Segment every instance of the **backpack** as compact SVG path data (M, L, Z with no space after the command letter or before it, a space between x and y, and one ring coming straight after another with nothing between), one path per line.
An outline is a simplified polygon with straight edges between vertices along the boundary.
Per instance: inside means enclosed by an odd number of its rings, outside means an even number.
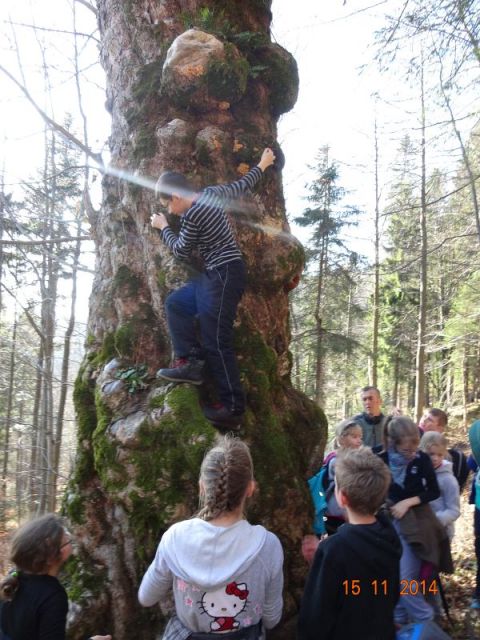
M457 449L452 448L448 450L448 451L452 460L452 470L454 475L459 483L460 490L461 492L468 478L469 470L466 457L463 452Z
M307 480L314 507L314 516L313 529L315 534L322 535L326 533L325 522L324 518L327 508L327 490L329 482L328 472L329 468L329 462L335 456L329 455L325 460L325 462L317 473Z

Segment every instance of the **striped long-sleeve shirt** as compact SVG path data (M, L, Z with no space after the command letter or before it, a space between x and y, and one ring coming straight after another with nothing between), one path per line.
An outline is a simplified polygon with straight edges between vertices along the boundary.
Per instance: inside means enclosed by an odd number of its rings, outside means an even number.
M227 185L210 186L201 191L198 197L182 217L181 229L178 236L167 226L161 232L162 239L176 257L184 259L188 257L193 249L198 249L205 263L206 269L211 269L235 260L242 259L242 255L234 238L231 226L225 212L225 207L230 201L240 197L252 189L262 177L262 171L257 165L238 180Z

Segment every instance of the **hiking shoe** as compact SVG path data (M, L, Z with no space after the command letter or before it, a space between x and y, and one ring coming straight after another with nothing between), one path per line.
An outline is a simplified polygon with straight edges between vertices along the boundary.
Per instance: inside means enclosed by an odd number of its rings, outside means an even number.
M243 412L239 413L230 411L222 404L216 404L210 406L204 407L203 410L204 415L214 426L223 430L229 430L236 431L240 430L241 423L243 415Z
M471 602L470 607L470 609L480 610L480 598L474 597Z
M155 377L173 382L186 382L198 385L203 384L203 375L204 361L194 358L179 358L173 362L172 368L160 368L157 372Z

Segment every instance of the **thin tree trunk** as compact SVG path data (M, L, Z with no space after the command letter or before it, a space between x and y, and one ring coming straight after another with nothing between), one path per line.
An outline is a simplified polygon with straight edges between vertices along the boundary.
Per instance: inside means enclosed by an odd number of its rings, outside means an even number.
M30 471L28 483L28 497L31 513L35 511L40 489L40 477L39 473L40 457L40 414L41 392L43 364L43 341L41 341L38 350L35 366L35 387L34 400L32 414L31 443L30 466Z
M372 369L371 384L376 387L378 386L378 340L380 312L380 260L379 256L380 240L380 202L379 179L379 160L378 139L377 120L375 117L374 134L375 164L375 233L374 248L375 252L374 257L375 262L374 267L374 283L373 306L372 348Z
M426 192L426 142L425 137L426 125L424 83L424 67L422 58L420 74L421 90L421 196L419 225L420 229L420 265L419 288L419 301L416 362L415 413L415 418L418 423L425 407L425 366L426 362L425 351L427 300L428 293L427 284L427 247L427 215Z
M12 425L12 414L13 400L15 392L14 387L15 369L16 365L17 319L17 314L15 309L12 331L9 361L9 365L7 405L5 419L5 428L3 457L2 474L0 486L0 530L4 531L7 519L8 499L8 487L10 452L10 445Z
M72 273L72 284L69 322L64 337L64 346L62 360L60 384L60 391L57 408L54 448L52 468L53 470L53 476L51 498L51 510L54 511L55 507L57 488L57 479L59 474L60 456L63 437L63 426L65 414L65 410L69 381L68 382L70 361L71 341L75 325L75 310L77 298L77 276L80 256L81 242L77 240L73 256ZM77 225L77 236L80 236L81 224L81 216L80 214Z
M352 334L352 326L353 286L353 282L349 279L349 289L347 309L346 329L345 334L348 342L347 351L345 355L344 368L344 385L342 409L342 416L348 416L352 414L351 385L352 374L351 373L351 355L350 342Z
M293 376L294 384L297 389L301 389L301 379L300 356L300 352L299 354L300 346L298 341L294 341L293 346ZM289 306L289 310L292 327L294 335L298 333L298 325L296 315L293 306L290 301Z
M469 366L468 347L465 341L464 347L464 351L462 373L462 380L463 382L462 386L463 394L462 392L463 408L463 425L466 429L468 422L468 408L467 410L468 402L469 376Z
M469 154L466 148L460 131L458 128L449 97L446 91L443 76L442 56L439 55L440 71L440 81L439 85L441 90L445 105L449 113L451 124L460 148L464 165L467 172L470 190L472 204L475 221L478 242L480 243L480 212L476 185L477 175L476 177L471 163Z
M400 408L401 404L400 395L400 383L399 379L400 371L400 357L398 351L399 350L395 350L394 355L394 379L392 397L392 402L394 406Z

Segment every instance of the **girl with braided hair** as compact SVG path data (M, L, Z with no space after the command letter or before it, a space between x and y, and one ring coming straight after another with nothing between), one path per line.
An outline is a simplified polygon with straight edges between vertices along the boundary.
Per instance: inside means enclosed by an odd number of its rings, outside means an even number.
M173 588L175 613L168 622L162 640L207 640L218 637L224 640L259 640L264 638L264 630L274 627L280 620L282 611L283 567L283 552L278 538L260 525L251 525L244 517L245 502L255 491L252 459L247 445L239 439L231 436L218 437L216 445L207 452L200 469L199 486L201 508L195 517L173 525L162 536L155 558L143 578L139 591L139 602L146 607L165 603Z
M15 568L0 584L0 640L65 640L68 605L67 595L57 576L62 566L72 553L72 541L60 518L51 513L36 518L26 523L15 532L11 545L10 559ZM88 640L112 640L110 635L96 635Z

